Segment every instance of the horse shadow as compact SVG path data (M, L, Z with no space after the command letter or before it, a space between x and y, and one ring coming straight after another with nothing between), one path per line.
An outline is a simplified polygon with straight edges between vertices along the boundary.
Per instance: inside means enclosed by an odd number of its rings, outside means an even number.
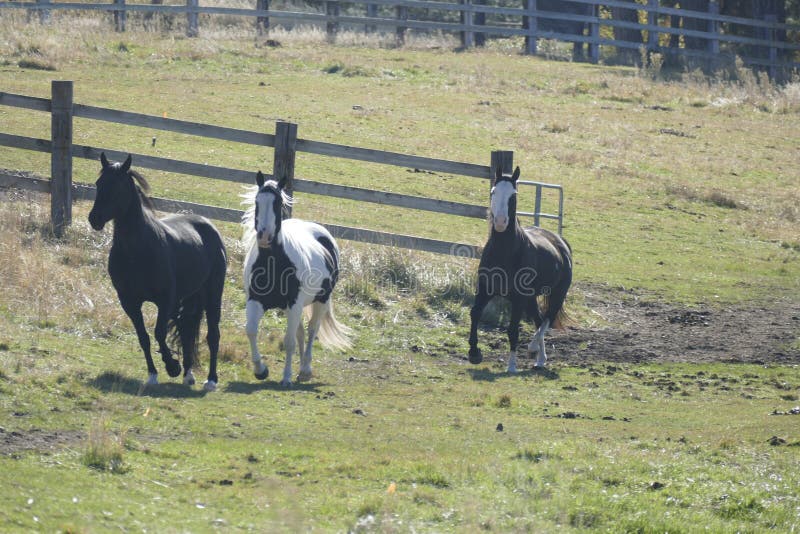
M142 396L158 398L201 398L210 393L201 387L199 388L185 385L180 382L166 382L153 386L147 385L141 380L128 377L116 372L105 372L89 381L87 385L105 393L120 393L133 396Z
M234 381L228 383L223 390L227 393L243 394L248 395L262 391L284 392L297 391L315 393L319 392L319 388L325 385L320 383L310 383L306 382L302 383L295 382L289 387L283 386L280 382L274 381L262 381L254 382Z
M533 367L533 368L522 370L512 374L505 371L493 371L489 369L482 368L478 369L467 369L473 381L495 382L499 379L509 377L523 377L540 376L548 380L557 380L561 378L557 372L547 368Z

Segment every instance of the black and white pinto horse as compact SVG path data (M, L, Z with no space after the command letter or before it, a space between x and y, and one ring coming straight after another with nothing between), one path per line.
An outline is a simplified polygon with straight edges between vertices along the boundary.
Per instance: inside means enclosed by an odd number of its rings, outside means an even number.
M208 392L217 388L217 357L220 336L219 329L222 296L227 266L227 254L220 234L210 221L198 215L173 215L158 220L146 192L149 186L142 176L131 168L131 155L122 163L111 163L101 153L101 172L96 184L96 198L88 219L94 230L102 230L107 222L114 220L113 237L108 264L108 270L122 307L133 323L146 360L149 375L146 384L155 385L158 381L141 309L144 302L154 302L158 309L155 331L155 337L169 376L176 377L181 373L181 364L172 357L172 351L166 342L169 333L172 341L179 343L183 356L184 384L192 385L196 382L192 370L196 361L200 324L205 311L208 327L207 340L210 351L210 368L204 387Z
M312 377L312 345L317 336L324 347L343 350L350 346L349 335L350 329L338 322L334 316L331 295L338 279L339 249L333 237L322 225L294 218L282 219L286 208L294 201L284 190L285 182L266 181L260 170L256 177L257 186L244 202L252 204L243 217L244 234L243 239L247 252L244 269L244 287L246 295L246 330L250 343L255 377L261 380L268 378L268 367L263 363L257 344L259 322L266 310L276 308L286 310L287 327L284 339L285 363L281 385L291 386L292 358L295 348L301 354L301 363L297 381L309 381ZM303 312L311 307L307 342L304 347Z
M547 360L544 341L544 335L551 326L558 327L564 318L563 306L572 278L571 248L565 240L555 233L536 227L522 228L516 216L517 196L517 182L521 171L518 166L512 175L502 174L499 169L492 185L490 209L490 236L483 250L479 266L477 290L474 305L471 310L471 327L469 339L469 361L474 364L482 362L482 353L478 346L477 329L484 308L493 297L500 296L509 299L511 304L511 314L508 332L510 348L508 372L515 373L520 321L524 313L534 320L537 330L528 347L529 354L538 353L536 367L543 367ZM544 308L540 310L537 297L541 298Z

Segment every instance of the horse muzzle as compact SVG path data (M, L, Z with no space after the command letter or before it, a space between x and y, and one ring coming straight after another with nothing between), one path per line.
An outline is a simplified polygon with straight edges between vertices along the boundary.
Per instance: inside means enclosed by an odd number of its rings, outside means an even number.
M508 220L507 218L503 219L493 219L493 227L495 231L500 232L504 232L508 227Z
M88 220L91 226L95 231L99 231L103 229L106 223L100 219L94 212L91 212L88 217Z
M259 248L270 248L274 240L274 235L266 232L257 232L257 244Z

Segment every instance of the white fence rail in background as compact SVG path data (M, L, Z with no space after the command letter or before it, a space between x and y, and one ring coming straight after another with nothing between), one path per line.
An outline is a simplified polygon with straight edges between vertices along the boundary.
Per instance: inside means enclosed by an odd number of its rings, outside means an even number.
M748 65L767 69L773 77L780 73L785 79L791 71L800 67L800 25L784 23L776 12L747 17L721 13L719 1L681 2L682 7L662 6L659 0L648 0L644 3L619 0L519 0L519 7L488 5L488 0L461 0L457 3L425 0L312 0L285 10L271 8L269 0L255 0L255 9L199 5L199 0L185 0L185 5L144 4L115 0L111 3L76 3L39 0L34 2L0 1L0 9L22 9L39 13L41 22L50 22L52 12L60 10L102 11L112 13L116 31L125 31L129 13L142 13L149 17L158 14L169 16L186 15L185 32L190 36L197 36L200 30L200 16L234 16L252 18L257 31L264 32L275 21L288 27L298 24L323 26L332 41L343 27L369 32L382 28L393 31L399 44L404 43L407 31L453 33L459 35L463 47L481 45L489 37L524 37L524 53L537 54L537 40L546 39L574 43L575 58L583 57L583 44L588 46L588 60L599 62L602 47L619 56L643 48L670 57L690 58L712 69L739 57ZM683 4L704 6L704 10L685 9ZM626 54L638 58L639 53ZM314 11L299 11L300 7Z
M466 217L486 218L486 204L482 206L294 178L296 153L301 152L485 179L489 179L498 169L510 173L513 166L513 151L493 151L488 166L340 145L297 138L297 125L278 121L274 135L76 104L72 102L73 81L53 81L52 99L45 99L0 92L0 105L50 112L52 126L50 139L41 139L0 132L0 146L51 153L51 180L41 180L16 172L0 173L0 186L10 186L47 192L51 194L51 220L55 234L61 235L71 221L72 199L94 199L94 186L72 183L72 157L97 160L103 151L112 159L123 160L128 153L73 144L72 117L80 117L274 148L272 177L287 179L293 191ZM477 257L480 249L473 245L345 226L325 224L335 237L344 239L445 254ZM136 166L163 171L249 184L255 179L253 171L220 167L133 153ZM537 226L543 218L556 220L561 234L563 226L563 190L559 185L525 182L535 190L535 211L519 215L532 217ZM165 211L188 211L223 221L236 222L241 220L243 211L155 197L154 202L157 209ZM541 213L542 190L555 190L558 195L558 214Z

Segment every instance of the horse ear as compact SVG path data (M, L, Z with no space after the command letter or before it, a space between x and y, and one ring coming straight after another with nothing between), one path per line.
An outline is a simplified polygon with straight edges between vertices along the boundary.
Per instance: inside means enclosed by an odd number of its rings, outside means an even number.
M492 179L492 186L499 180L501 179L503 174L502 169L499 165L496 170L495 176Z
M284 177L279 180L278 184L278 188L282 190L283 189L284 189L287 183L287 177L284 176Z
M265 181L263 173L259 170L257 173L256 178L256 182L259 187L261 187L264 185L264 181Z
M108 160L104 152L101 152L100 159L103 170L104 169L108 168L110 165Z
M125 161L120 168L120 169L123 173L127 173L130 169L132 161L132 157L130 153Z
M517 180L519 179L520 173L520 168L521 167L517 166L514 171L512 177L512 182L516 184Z

